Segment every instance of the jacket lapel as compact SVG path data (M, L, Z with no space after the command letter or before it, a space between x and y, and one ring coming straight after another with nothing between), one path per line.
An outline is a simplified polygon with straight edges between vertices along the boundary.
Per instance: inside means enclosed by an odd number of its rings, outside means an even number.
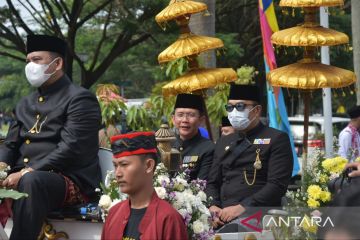
M148 206L146 211L141 221L138 229L140 233L140 236L144 234L146 230L150 225L151 221L155 220L155 221L157 220L153 218L155 217L156 219L156 215L159 198L154 190L152 197L152 199L149 205Z
M230 167L237 158L247 149L252 146L252 145L248 139L244 136L239 134L239 137L235 140L231 142L229 146L225 147L225 150L223 158L224 160L227 155L226 162L225 160L224 164L226 167ZM227 147L227 151L226 149Z

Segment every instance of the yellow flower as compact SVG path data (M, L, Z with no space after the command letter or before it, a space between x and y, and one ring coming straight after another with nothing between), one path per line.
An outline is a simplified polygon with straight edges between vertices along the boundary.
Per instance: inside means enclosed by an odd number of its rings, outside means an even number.
M317 232L317 225L313 222L311 220L306 214L301 222L301 225L300 225L304 230L308 232L315 233Z
M309 198L311 198L315 200L319 199L320 197L320 193L321 195L322 189L317 185L310 185L307 190L307 192L309 196Z
M326 160L322 161L322 167L326 170L330 172L331 169L333 165L333 163L332 159L324 159Z
M319 179L320 181L320 183L326 183L328 180L328 176L325 174L321 174Z
M327 191L322 191L320 195L320 198L322 202L327 202L331 200L331 193Z
M357 157L355 160L355 162L360 162L360 157Z
M309 198L307 201L308 206L311 208L316 208L320 206L320 202L312 198Z
M343 170L347 162L348 162L347 159L340 157L337 157L333 158L325 159L322 163L322 167L326 170L331 173L335 173L340 174Z

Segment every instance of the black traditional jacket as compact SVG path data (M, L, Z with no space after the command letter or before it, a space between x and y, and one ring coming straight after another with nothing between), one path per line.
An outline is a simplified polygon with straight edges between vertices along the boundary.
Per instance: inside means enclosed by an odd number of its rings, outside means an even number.
M179 135L175 135L177 139L172 146L179 150L183 159L183 168L188 168L190 171L190 179L193 180L198 178L203 180L207 180L210 168L212 164L214 149L214 143L210 140L203 137L199 133L191 139L184 141L180 139Z
M80 190L90 198L95 196L94 190L98 187L101 180L98 155L98 132L101 122L101 115L99 105L95 96L89 91L81 87L74 85L66 75L61 78L44 90L39 89L28 96L24 97L17 105L15 113L16 119L10 127L5 141L0 147L0 161L5 162L12 167L12 172L18 171L25 167L30 167L36 170L58 172L68 177L72 180L79 186Z
M293 167L293 157L290 143L288 135L281 131L265 126L260 122L255 128L251 130L245 135L239 132L234 133L223 137L218 141L215 147L214 160L209 174L209 178L206 193L213 198L211 205L215 205L221 207L226 207L240 204L245 207L268 206L280 206L282 198L285 194L290 180ZM258 151L261 164L261 169L255 172L254 163L257 156Z

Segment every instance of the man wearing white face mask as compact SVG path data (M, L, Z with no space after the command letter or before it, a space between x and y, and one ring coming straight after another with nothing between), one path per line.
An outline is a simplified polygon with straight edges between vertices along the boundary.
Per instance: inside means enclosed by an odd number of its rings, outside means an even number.
M21 192L26 192L30 196L13 202L13 227L10 239L37 239L44 221L49 212L65 206L85 203L98 197L95 191L101 181L98 158L98 131L101 121L100 109L96 97L89 91L73 84L65 72L64 62L66 51L66 43L59 38L43 35L30 35L27 39L27 64L25 68L25 74L30 84L38 89L34 92L25 97L17 104L15 112L16 120L10 127L8 134L4 142L0 147L0 161L11 166L11 171L8 177L1 183L3 187L16 189Z
M217 143L215 148L213 164L210 171L208 185L206 191L209 196L213 198L209 209L217 216L213 223L214 227L217 228L238 218L243 217L257 207L275 207L281 205L281 199L285 194L291 176L293 164L292 153L289 138L287 134L278 130L263 125L260 121L261 112L262 108L260 104L260 92L258 87L247 85L231 85L230 93L228 103L225 107L228 113L228 118L232 126L237 130L235 133L222 137ZM221 230L227 231L224 226Z

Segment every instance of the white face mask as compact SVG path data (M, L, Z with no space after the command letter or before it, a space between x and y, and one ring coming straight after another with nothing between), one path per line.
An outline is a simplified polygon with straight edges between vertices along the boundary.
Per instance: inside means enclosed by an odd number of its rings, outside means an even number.
M29 62L26 66L25 69L25 73L28 81L31 85L35 87L39 87L49 79L56 71L56 69L53 73L49 74L46 74L45 72L49 67L57 58L55 58L51 63L47 64L37 64L33 62Z
M248 116L250 111L252 111L255 107L250 110L248 109L243 110L245 111L239 111L234 108L233 111L228 114L228 118L231 124L235 129L239 130L243 130L247 128L251 123L254 119L250 120L249 120Z

